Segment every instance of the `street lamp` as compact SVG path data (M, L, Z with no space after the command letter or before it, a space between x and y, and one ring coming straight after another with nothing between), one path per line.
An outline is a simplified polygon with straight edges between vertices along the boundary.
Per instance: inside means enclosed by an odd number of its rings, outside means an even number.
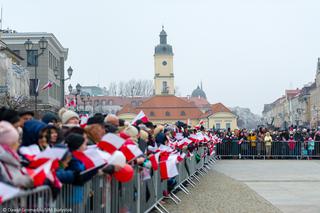
M35 95L34 93L35 99L35 108L34 112L36 116L37 114L37 107L38 85L37 71L38 63L38 59L44 52L47 48L48 44L48 42L43 36L39 41L38 43L41 51L40 53L33 55L34 56L34 60L35 64L34 63L35 68L35 72L34 85L32 85L36 87L35 90ZM33 42L29 39L26 40L28 41L25 41L24 45L27 52L28 57L33 49Z
M77 96L80 95L81 91L81 85L78 83L76 86L76 91L73 93L72 94L73 88L71 84L69 84L68 89L70 93L70 94L75 96L76 106L75 110L78 114L78 100Z
M63 105L64 101L64 89L65 81L71 79L72 73L73 73L73 69L71 67L71 66L67 69L68 77L69 78L64 78L62 70L61 72L58 67L55 67L54 70L54 74L56 79L59 80L60 80L61 90L61 105Z
M84 104L84 109L83 110L85 113L86 109L86 101L87 103L90 99L90 94L84 95L86 94L81 94L80 96L81 100Z

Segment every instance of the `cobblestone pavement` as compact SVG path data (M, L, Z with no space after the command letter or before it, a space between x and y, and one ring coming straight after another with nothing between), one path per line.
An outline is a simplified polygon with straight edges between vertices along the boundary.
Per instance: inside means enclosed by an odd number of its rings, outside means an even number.
M177 194L182 201L178 206L169 200L165 200L165 207L172 213L190 213L194 212L203 213L279 213L281 211L255 192L246 185L212 169L207 175L201 178L201 183L196 188L188 187L191 192L191 195L185 195L182 191Z

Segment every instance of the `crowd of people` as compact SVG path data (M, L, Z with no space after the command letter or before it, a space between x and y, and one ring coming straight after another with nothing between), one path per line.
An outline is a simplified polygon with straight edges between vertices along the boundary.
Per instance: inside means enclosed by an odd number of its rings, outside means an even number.
M86 119L81 119L76 112L63 108L57 114L49 112L43 115L42 119L36 119L32 111L19 112L11 109L0 108L0 182L21 189L29 189L43 185L49 185L56 198L63 184L69 184L80 186L97 175L114 175L118 181L129 181L132 176L132 166L137 165L156 171L159 163L171 160L175 164L194 154L199 155L193 150L197 150L199 146L206 146L206 155L213 155L214 143L219 141L201 125L192 128L179 121L175 124L156 125L146 119L136 119L130 123L112 114L105 115L101 114L96 114ZM168 191L175 185L175 174L171 176L160 170L161 178L168 180ZM37 175L40 169L45 176ZM197 156L197 159L205 156Z
M320 155L320 148L319 144L320 140L320 129L312 129L302 128L295 126L291 126L287 129L281 130L276 130L268 129L264 127L260 127L254 130L250 130L244 129L231 131L230 129L224 130L217 130L212 134L218 135L221 141L218 149L218 154L227 155L243 155L265 155L269 157L273 155L277 156L281 155L296 156L296 155L309 156ZM229 146L225 145L220 145L223 144L229 144Z

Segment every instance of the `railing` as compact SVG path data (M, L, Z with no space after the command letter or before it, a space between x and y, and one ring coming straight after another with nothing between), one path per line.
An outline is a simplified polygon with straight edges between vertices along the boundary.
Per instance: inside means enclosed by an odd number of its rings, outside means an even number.
M54 208L61 212L94 213L99 213L128 212L133 213L148 212L155 209L161 213L169 211L159 202L163 199L170 199L178 205L181 201L176 192L179 190L187 194L191 194L187 186L195 187L200 180L201 176L205 175L210 167L217 161L215 155L209 156L207 147L199 147L190 158L186 158L181 162L177 164L179 175L174 178L176 182L173 188L168 191L168 180L161 180L159 169L149 172L147 168L135 166L134 179L127 183L120 183L110 176L106 175L101 176L97 175L83 185L80 186L64 184L56 199L52 199L52 194L50 188L46 186L40 187L32 190L24 191L15 197L5 202L0 205L0 213L4 208L9 209L20 209L18 208L31 209L34 213L36 208L41 212L53 212ZM201 159L197 163L195 158L196 154L200 155Z
M233 141L223 142L216 145L216 155L222 158L265 158L272 158L279 159L286 158L284 159L292 158L301 159L320 158L320 141L314 142L314 145L307 142L298 142L276 141L272 142L271 146L266 144L265 142L255 141L245 141L239 144L238 139Z

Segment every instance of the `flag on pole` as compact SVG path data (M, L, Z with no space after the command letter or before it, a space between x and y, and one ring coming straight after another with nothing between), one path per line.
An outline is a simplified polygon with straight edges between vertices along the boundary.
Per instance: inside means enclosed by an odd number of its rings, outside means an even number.
M100 142L97 145L98 147L104 151L105 151L111 154L115 151L119 149L125 142L125 140L117 135L112 133L107 133L109 134L104 135Z
M160 152L153 154L150 155L149 159L151 163L153 170L156 170L154 171L158 170L159 160L159 158Z
M131 145L125 145L120 148L120 151L125 155L126 159L128 162L131 161L136 158L142 155L143 155L143 153L137 145L133 145L129 144Z
M0 204L1 204L5 201L10 199L17 195L20 191L20 189L16 187L6 184L2 182L0 182Z
M75 158L81 161L84 165L86 169L86 170L94 168L101 166L106 163L106 160L103 158L101 156L97 151L96 149L88 149L84 151L73 151L72 153Z
M175 160L171 159L173 160L169 160L160 162L160 171L161 179L164 180L174 177L178 175L178 171L177 169Z
M53 165L54 161L53 160L49 160L51 161L48 161L37 168L36 169L24 168L27 174L33 179L34 185L35 187L43 185L46 179L51 180L49 181L54 182L55 180L54 175L52 172Z
M50 89L53 85L54 84L50 81L49 81L44 85L42 86L41 90L43 90Z
M136 122L136 121L140 120L144 123L148 122L149 120L147 116L145 115L143 111L140 111L139 113L134 119L131 123L131 124L135 124Z

